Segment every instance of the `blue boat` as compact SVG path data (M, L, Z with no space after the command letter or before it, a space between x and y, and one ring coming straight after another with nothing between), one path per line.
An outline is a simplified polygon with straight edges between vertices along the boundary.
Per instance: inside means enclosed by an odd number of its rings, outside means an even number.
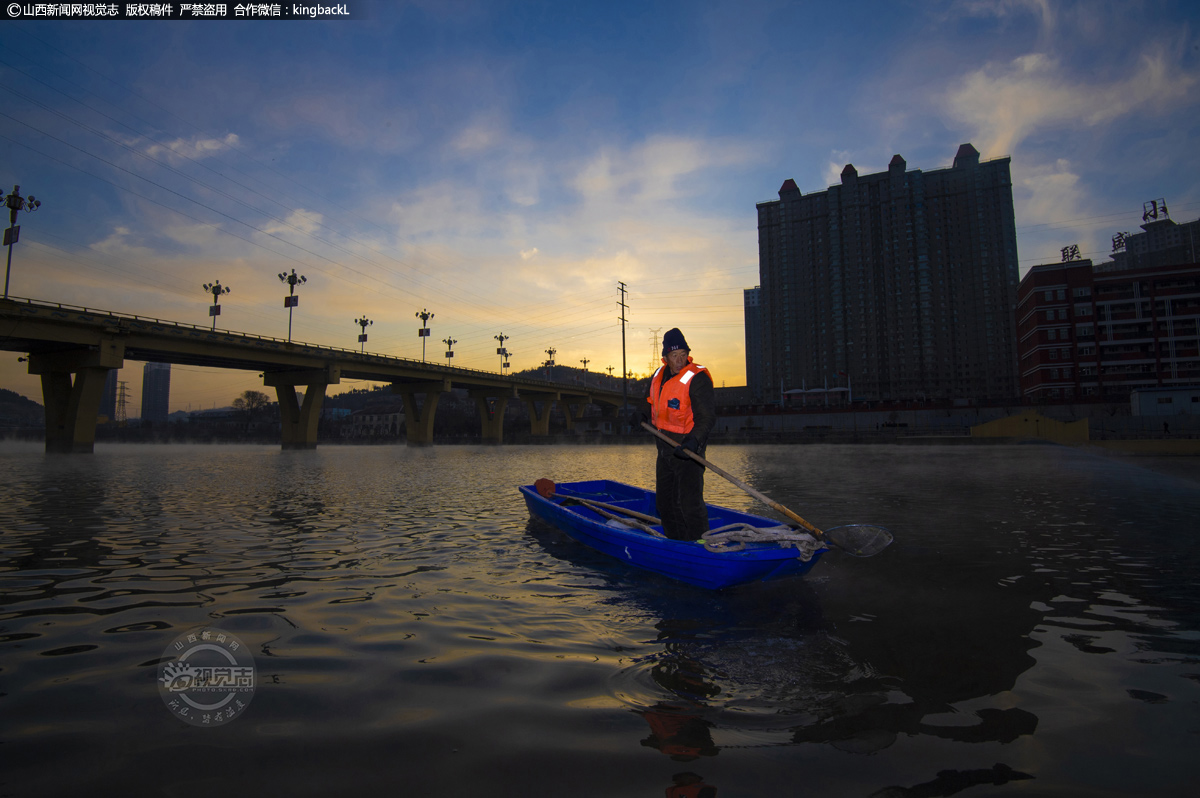
M546 498L538 490L540 483L519 487L532 515L559 529L580 543L634 566L693 585L714 590L745 583L801 575L810 570L827 548L814 542L803 548L777 542L746 542L715 551L711 544L724 533L710 533L709 546L703 541L678 541L663 537L661 524L648 523L656 511L654 492L607 479L556 484L547 482L553 492ZM740 526L754 537L795 536L794 530L784 527L776 520L708 504L710 531Z

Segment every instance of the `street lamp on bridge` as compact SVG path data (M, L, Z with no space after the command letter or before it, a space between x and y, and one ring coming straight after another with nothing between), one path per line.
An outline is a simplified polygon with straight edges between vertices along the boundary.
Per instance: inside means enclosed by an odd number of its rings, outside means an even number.
M446 338L441 341L446 344L447 350L445 355L448 361L448 366L454 354L452 350L452 347L457 341L451 337Z
M504 346L504 342L512 337L501 333L493 338L498 341L500 344L496 351L501 358L501 374L505 374L504 370L510 366L507 360L509 353Z
M586 358L580 360L584 368L583 386L586 388L587 367L590 360Z
M12 193L4 198L5 205L10 211L10 227L5 229L3 242L8 248L8 255L4 291L4 299L8 299L9 291L9 280L11 269L12 247L18 239L20 227L16 225L17 216L20 211L33 212L40 208L41 202L37 200L31 195L27 198L20 197L19 185L15 185Z
M365 354L365 343L368 337L365 331L366 327L372 325L373 321L366 318L364 313L363 316L354 320L355 325L360 326L361 330L358 340L362 347L361 351Z
M425 340L430 334L430 330L427 326L427 321L436 315L423 308L422 310L414 315L422 320L422 327L417 331L422 340L422 362L425 362Z
M279 273L278 276L281 281L289 286L289 296L285 297L285 305L289 310L288 341L290 344L292 335L292 316L293 310L298 304L298 298L294 293L297 286L306 283L306 277L302 275L297 275L294 268L290 275L284 272Z
M547 353L548 357L545 363L547 371L546 379L549 381L551 378L551 370L555 363L553 359L556 351L553 347L543 350Z
M213 283L207 283L203 285L204 290L213 295L213 304L209 309L209 314L213 319L212 330L215 331L216 317L220 315L221 311L219 304L219 296L230 293L232 289L222 286L219 280Z

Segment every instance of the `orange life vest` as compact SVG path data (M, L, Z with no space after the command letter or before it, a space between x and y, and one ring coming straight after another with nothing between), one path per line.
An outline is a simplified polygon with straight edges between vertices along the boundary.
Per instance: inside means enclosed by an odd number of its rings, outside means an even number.
M653 377L648 401L651 405L651 415L654 425L662 430L683 434L690 433L694 425L690 396L690 381L701 372L708 372L705 367L695 364L689 355L687 365L676 375L662 384L665 365L655 372Z

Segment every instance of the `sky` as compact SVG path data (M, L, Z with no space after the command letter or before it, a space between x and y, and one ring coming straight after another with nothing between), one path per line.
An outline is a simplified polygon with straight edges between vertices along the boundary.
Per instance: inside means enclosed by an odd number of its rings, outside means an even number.
M21 235L13 253L10 295L210 326L208 282L225 285L219 328L285 339L289 329L279 272L305 275L293 319L294 340L355 350L365 315L370 352L420 359L419 311L433 312L425 357L446 362L444 338L455 340L453 365L498 372L497 335L504 334L514 372L540 365L551 348L557 364L621 374L623 282L627 368L641 376L659 363L653 342L677 326L719 387L745 384L743 289L758 285L756 203L774 199L788 177L806 194L836 184L847 162L863 174L879 172L899 153L910 170L948 168L960 144L971 141L984 159L1011 157L1021 275L1073 244L1096 262L1108 259L1114 232L1138 232L1144 201L1164 198L1177 223L1200 218L1200 5L1184 2L969 0L866 2L511 2L358 0L364 19L321 21L0 21L0 188L35 195L44 205L20 217ZM264 390L255 373L174 367L171 410L224 407L245 390ZM41 402L40 384L13 353L0 353L0 385ZM141 363L126 361L130 418L140 414ZM330 392L370 386L346 380Z

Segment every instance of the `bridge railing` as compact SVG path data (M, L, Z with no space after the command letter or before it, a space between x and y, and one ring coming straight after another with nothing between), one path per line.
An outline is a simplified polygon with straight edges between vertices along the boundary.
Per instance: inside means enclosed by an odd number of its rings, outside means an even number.
M484 375L490 380L499 377L517 384L553 388L559 390L565 387L587 391L585 387L529 378L507 377L500 373L455 366L444 366L439 363L398 356L370 353L334 346L315 344L267 336L213 328L187 323L64 303L9 296L6 301L50 310L55 309L87 314L94 314L119 319L125 319L189 329L210 334L216 333L261 341L268 341L317 351L342 353L358 360L369 358L386 361L400 361L411 364L417 364L448 375ZM600 392L615 393L610 390L596 389Z

